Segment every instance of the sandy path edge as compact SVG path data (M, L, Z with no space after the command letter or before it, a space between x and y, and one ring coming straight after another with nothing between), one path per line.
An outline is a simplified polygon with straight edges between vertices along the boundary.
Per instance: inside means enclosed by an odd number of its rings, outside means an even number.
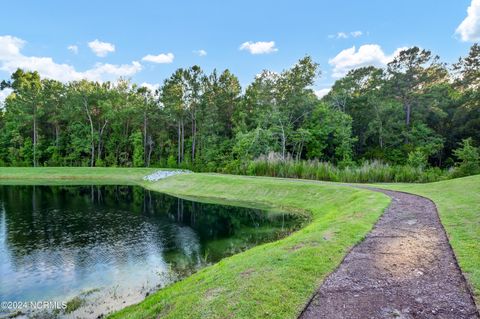
M386 194L392 198L392 202L364 240L352 248L335 271L328 276L306 306L299 318L423 318L480 318L472 293L460 269L440 219L435 205L430 199L412 194L373 188L368 189Z

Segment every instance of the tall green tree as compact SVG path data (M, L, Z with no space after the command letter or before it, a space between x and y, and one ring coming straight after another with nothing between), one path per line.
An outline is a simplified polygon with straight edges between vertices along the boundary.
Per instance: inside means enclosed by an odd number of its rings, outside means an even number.
M411 128L412 116L412 109L418 106L418 98L429 86L447 79L447 73L443 64L439 63L439 56L433 56L431 52L417 47L413 47L402 51L395 57L393 61L388 64L387 69L392 94L403 106L405 117L405 125L407 134L405 134L405 143L408 143L408 132Z
M37 146L39 137L38 118L42 113L42 109L40 107L40 93L42 89L42 84L38 72L26 72L18 68L12 75L12 79L10 82L2 81L2 89L8 87L12 89L14 93L8 107L16 114L22 122L19 126L22 127L31 127L30 134L32 141L32 163L34 167L38 165L38 161Z

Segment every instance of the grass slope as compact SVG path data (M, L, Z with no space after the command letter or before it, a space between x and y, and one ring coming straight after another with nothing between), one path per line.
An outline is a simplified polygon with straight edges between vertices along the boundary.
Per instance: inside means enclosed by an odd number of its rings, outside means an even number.
M438 209L441 221L444 226L460 266L467 279L472 287L477 305L480 305L480 175L426 184L402 184L376 185L379 187L408 192L420 195L429 198L434 201Z
M241 201L293 211L299 213L308 212L312 217L312 221L304 228L286 238L276 242L259 246L237 255L225 259L203 270L148 297L138 305L134 305L112 315L111 318L290 318L296 318L310 297L321 282L341 261L350 248L364 237L390 202L387 196L369 191L302 181L204 174L178 176L154 183L145 183L145 188L187 197L200 197L208 201L212 199Z

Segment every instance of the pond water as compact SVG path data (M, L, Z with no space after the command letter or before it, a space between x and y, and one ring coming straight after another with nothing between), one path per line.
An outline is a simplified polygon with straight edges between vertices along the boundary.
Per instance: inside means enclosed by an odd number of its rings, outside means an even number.
M65 302L75 298L81 304L80 308L70 313L60 312L60 317L71 317L92 318L140 301L149 293L187 276L200 269L225 257L242 251L256 245L278 239L298 228L302 221L292 215L232 206L208 204L186 200L132 186L0 186L0 301L52 301ZM34 310L21 309L30 317ZM12 310L0 309L0 313L5 313Z

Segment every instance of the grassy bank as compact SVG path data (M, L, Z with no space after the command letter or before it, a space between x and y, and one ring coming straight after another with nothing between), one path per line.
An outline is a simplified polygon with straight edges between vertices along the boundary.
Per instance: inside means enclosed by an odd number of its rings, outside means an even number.
M65 167L41 167L37 168L29 167L0 167L0 184L46 184L50 185L57 184L134 184L141 182L144 176L153 172L159 169L143 168L117 168Z
M140 304L132 306L112 315L112 318L216 318L296 318L304 305L326 275L330 273L340 262L350 247L363 238L389 203L389 199L383 195L367 191L302 181L201 174L195 174L176 177L144 185L150 189L182 196L202 197L258 203L264 206L272 206L298 212L307 212L312 214L312 222L303 229L280 241L256 247L245 252L228 258L150 296Z
M432 199L437 206L442 223L444 226L461 268L467 278L473 289L477 305L480 305L480 175L427 184L413 184L377 185L380 187L409 192L423 196Z
M112 315L112 318L229 318L296 318L318 285L341 261L350 248L364 237L389 203L389 199L381 194L363 190L305 181L206 174L193 174L172 177L158 182L144 182L140 178L151 170L139 169L42 168L30 169L18 168L2 169L0 171L0 183L66 184L103 183L136 183L150 189L185 197L195 197L204 201L240 203L249 206L271 207L285 209L297 213L311 215L311 224L282 240L259 246L237 255L232 256L150 296L144 301Z

